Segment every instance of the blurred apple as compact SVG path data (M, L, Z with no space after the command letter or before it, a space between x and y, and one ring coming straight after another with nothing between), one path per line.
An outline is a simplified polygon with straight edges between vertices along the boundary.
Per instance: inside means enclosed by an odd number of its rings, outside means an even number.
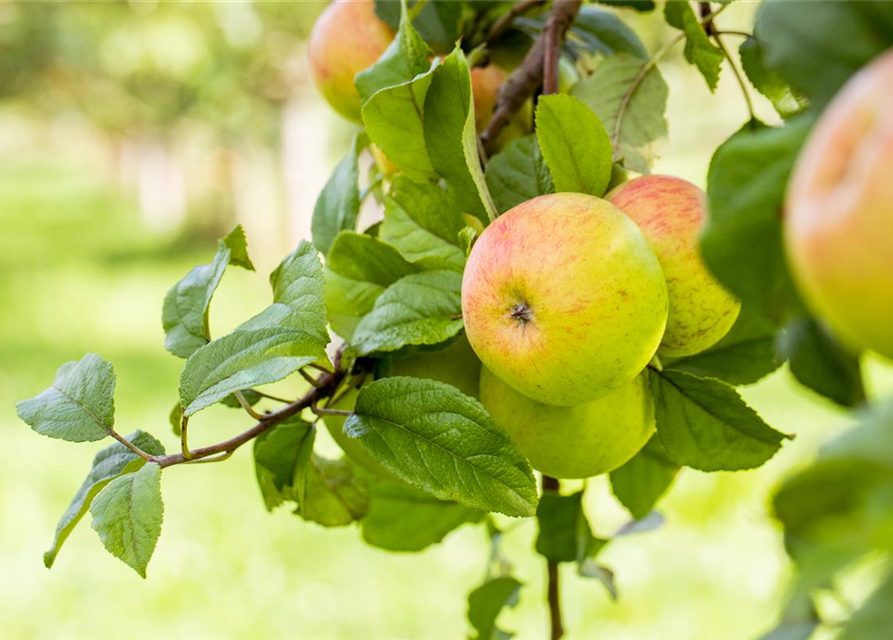
M867 348L893 360L893 52L892 48L851 78L825 110L800 154L788 188L785 213L785 243L793 274L807 304L846 343L855 348Z

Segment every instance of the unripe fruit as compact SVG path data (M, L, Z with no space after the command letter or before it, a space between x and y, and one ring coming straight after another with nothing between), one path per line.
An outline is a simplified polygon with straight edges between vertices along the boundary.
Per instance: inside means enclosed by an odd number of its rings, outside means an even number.
M314 24L309 39L308 47L311 75L316 86L326 100L339 114L352 121L361 122L361 107L359 95L354 84L355 75L375 63L390 44L394 37L394 31L375 16L374 2L362 0L339 0L329 4Z
M666 330L658 354L679 357L699 353L712 346L728 333L740 312L740 302L719 283L706 266L699 253L698 238L707 218L706 194L696 186L682 179L666 176L643 176L624 183L608 194L607 198L631 218L639 226L658 258L666 278L669 297L669 311Z
M510 435L521 453L527 457L534 469L555 478L586 478L612 471L632 458L648 441L655 429L653 404L648 388L647 371L603 397L587 403L569 407L558 407L537 402L517 392L485 368L481 375L480 400L490 414Z
M461 337L446 348L438 351L426 352L421 351L405 357L392 359L391 376L411 376L431 379L453 385L465 394L477 398L481 368L481 363L472 350L465 337ZM350 438L344 434L343 427L346 417L334 415L325 415L323 420L331 436L353 461L375 474L388 479L396 478L370 456L358 439ZM357 388L350 390L328 408L353 411L359 392Z
M825 110L800 154L788 188L785 213L785 243L793 274L807 305L846 343L855 348L867 348L893 360L893 52L892 48L851 78Z
M664 331L667 317L667 289L659 263L640 230L626 215L605 200L584 194L563 193L541 196L516 206L488 226L472 248L462 282L462 310L468 338L479 358L492 372L518 391L543 403L567 406L592 401L629 382L640 373L654 355Z

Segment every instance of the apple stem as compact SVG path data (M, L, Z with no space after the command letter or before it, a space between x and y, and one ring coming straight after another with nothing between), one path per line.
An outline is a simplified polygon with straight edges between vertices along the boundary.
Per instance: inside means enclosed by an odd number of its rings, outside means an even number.
M564 635L561 606L559 579L559 563L548 560L547 565L548 584L547 589L547 600L549 608L550 620L550 636L551 640L560 640ZM543 475L542 480L542 488L544 492L558 493L560 489L560 483L558 479L549 476Z

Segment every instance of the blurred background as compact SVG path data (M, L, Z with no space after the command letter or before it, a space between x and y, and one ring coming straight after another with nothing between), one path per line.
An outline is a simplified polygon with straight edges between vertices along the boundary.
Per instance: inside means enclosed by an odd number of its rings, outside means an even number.
M484 529L466 526L422 554L400 555L364 546L356 528L326 530L281 511L269 514L263 508L247 446L225 464L173 469L164 476L165 527L145 581L107 554L86 520L74 531L51 572L41 562L58 520L103 443L75 446L36 435L16 418L14 403L47 387L58 365L93 350L114 363L118 374L117 413L119 432L146 429L176 447L167 416L176 399L181 362L164 351L159 308L166 290L194 265L211 260L217 239L238 222L244 225L258 273L229 270L213 304L212 333L218 336L268 304L267 274L309 229L313 204L332 167L347 150L354 129L327 108L308 80L305 39L323 2L0 2L0 426L4 455L0 470L0 638L460 638L466 636L466 593L481 582L489 549ZM842 411L800 387L784 369L742 392L771 425L798 436L764 467L754 472L705 474L684 470L661 505L667 522L659 531L629 536L612 543L601 559L616 572L620 600L613 603L600 585L564 571L565 617L571 638L752 638L773 625L790 573L779 530L768 514L768 496L780 478L806 463L824 440L851 424ZM748 118L739 88L727 67L714 95L678 49L660 65L670 87L670 133L654 171L679 175L703 186L711 153ZM524 586L520 606L504 613L499 625L525 638L545 637L544 568L531 552L536 527L531 520L512 529L503 546ZM608 536L628 519L601 477L591 482L586 507L597 533ZM240 411L211 408L192 428L194 444L219 440L247 426ZM659 18L621 10L652 51L668 38ZM756 3L736 3L717 20L723 28L749 30ZM871 394L893 391L891 370L869 362ZM761 118L777 121L769 105L752 91ZM299 382L285 381L282 392L298 394Z

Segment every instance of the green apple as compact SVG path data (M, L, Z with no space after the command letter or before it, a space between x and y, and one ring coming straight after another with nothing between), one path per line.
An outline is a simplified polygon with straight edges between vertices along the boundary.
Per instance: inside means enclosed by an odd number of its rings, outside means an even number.
M626 384L643 370L658 348L667 320L667 287L657 258L637 226L618 209L603 199L581 194L561 193L541 196L512 208L485 229L471 251L462 282L462 309L468 340L482 362L505 382L530 398L549 404L567 406L588 402Z
M534 469L555 478L587 478L612 471L632 458L647 442L655 430L653 403L648 388L646 371L602 398L572 407L560 407L540 403L519 393L503 382L485 367L481 375L480 400L490 414L510 435L521 453L527 457Z
M453 385L468 396L477 397L481 370L481 363L472 350L466 338L462 336L446 348L438 351L417 352L405 357L392 359L391 376L411 376L431 379ZM394 480L393 475L372 458L359 440L347 437L342 430L346 417L334 415L327 415L322 419L332 437L342 449L353 461L379 476ZM329 408L351 411L355 406L359 390L354 387L339 397Z
M373 0L338 0L330 3L313 25L308 44L308 53L311 75L314 83L328 103L342 116L357 123L361 123L361 105L359 95L354 84L355 75L375 63L393 40L395 33L375 15Z
M641 229L658 258L666 278L669 297L669 311L666 330L658 354L679 357L699 353L712 346L728 333L740 312L740 302L717 281L700 256L698 238L707 218L706 193L688 181L668 176L643 176L624 183L606 195L608 200L627 214Z
M893 49L890 49L850 79L825 110L800 153L788 187L785 211L784 240L792 272L807 305L847 344L855 348L867 348L893 360Z

